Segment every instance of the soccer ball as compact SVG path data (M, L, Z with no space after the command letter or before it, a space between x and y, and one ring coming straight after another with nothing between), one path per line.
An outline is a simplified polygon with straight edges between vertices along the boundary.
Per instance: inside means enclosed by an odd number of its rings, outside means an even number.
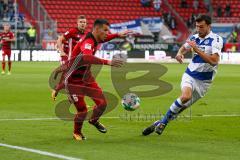
M136 94L132 93L127 93L127 95L126 93L122 99L122 106L123 106L125 110L129 111L133 111L137 109L138 107L139 109L140 103L140 99Z

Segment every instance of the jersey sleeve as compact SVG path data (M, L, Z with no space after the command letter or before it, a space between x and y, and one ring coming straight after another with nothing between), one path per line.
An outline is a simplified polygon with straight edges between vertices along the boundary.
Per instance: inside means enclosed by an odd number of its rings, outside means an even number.
M216 36L216 39L215 37L212 43L212 54L219 54L217 55L221 56L221 51L223 47L223 40L220 36Z
M81 42L78 42L74 48L73 49L71 57L72 58L76 57L77 55L81 53L81 46L80 48Z
M83 54L82 56L82 60L80 64L82 65L89 64L96 64L109 65L110 60L109 62L109 60L99 58L93 55L89 55Z
M63 36L64 36L65 40L69 40L72 36L73 38L74 33L74 29L72 29L68 30L67 32L65 32Z
M94 44L93 40L89 39L87 40L86 40L82 43L80 47L81 51L82 54L91 55L93 54L94 50Z
M14 37L14 33L11 32L10 37L8 38L13 39Z
M82 42L78 42L78 43L75 47L73 51L73 54L71 54L75 57L79 55L80 53L82 58L78 63L78 66L86 65L91 64L106 64L106 66L109 62L108 60L102 59L99 58L93 55L94 49L95 49L94 46L94 41L92 39L88 39ZM71 59L74 60L74 59L75 58Z
M82 65L87 64L108 64L108 60L102 59L95 56L93 54L95 48L94 47L94 41L91 39L89 39L85 41L81 44L82 61L81 63Z
M111 41L113 39L118 37L118 34L116 33L114 34L108 34L105 40L103 41L106 42Z

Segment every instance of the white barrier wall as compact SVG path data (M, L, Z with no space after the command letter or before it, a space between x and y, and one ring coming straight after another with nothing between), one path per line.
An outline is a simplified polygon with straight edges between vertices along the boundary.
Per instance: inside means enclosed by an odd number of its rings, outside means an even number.
M226 64L240 64L240 52L234 53L230 53L224 52L226 53L222 53L221 59L221 63Z
M11 60L14 61L59 61L59 53L56 51L36 50L33 50L32 53L28 50L18 50L13 50L12 53ZM138 58L128 59L129 62L168 62L173 63L177 61L166 55L165 51L154 51L154 55L149 55L149 51L145 51L145 58L143 59ZM225 53L227 52L223 53L222 54L220 63L227 64L240 64L240 52L234 53ZM98 51L96 54L97 57L107 59L112 59L113 55L121 53L123 54L127 54L127 52L125 51L113 50L115 51ZM2 60L2 56L0 56L0 60ZM189 59L185 61L189 63Z

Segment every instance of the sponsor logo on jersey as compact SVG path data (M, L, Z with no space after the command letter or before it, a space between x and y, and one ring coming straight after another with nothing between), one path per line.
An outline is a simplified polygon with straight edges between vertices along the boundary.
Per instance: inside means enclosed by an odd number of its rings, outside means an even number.
M86 43L84 48L87 49L91 50L91 44L87 43L87 45Z

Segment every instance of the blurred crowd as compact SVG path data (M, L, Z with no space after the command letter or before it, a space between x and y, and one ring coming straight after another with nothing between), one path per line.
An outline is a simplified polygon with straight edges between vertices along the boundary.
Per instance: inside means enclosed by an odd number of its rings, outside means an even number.
M17 19L18 25L19 26L23 27L24 25L24 15L18 12L18 7L17 2L16 4L14 0L0 0L0 21L15 22ZM16 14L15 12L16 9Z
M140 4L141 3L143 7L152 7L153 6L155 10L156 11L160 11L162 2L162 0L140 0Z

